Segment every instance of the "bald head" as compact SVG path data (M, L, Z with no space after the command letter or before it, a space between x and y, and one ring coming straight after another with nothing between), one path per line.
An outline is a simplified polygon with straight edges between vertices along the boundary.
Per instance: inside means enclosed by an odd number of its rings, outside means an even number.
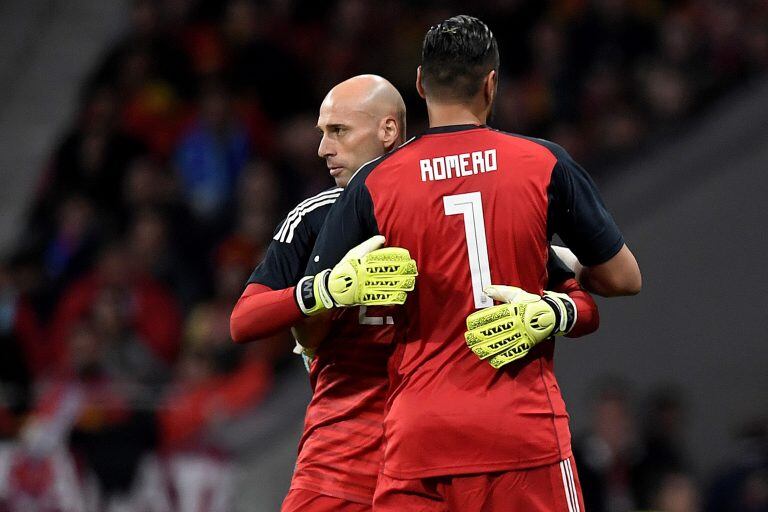
M377 75L366 74L353 77L338 84L329 92L323 102L323 106L334 106L358 111L377 118L389 116L395 117L404 137L406 108L402 97L398 90L387 80Z
M377 75L359 75L340 83L329 92L321 104L317 127L324 134L318 150L319 156L325 159L331 175L339 186L345 186L352 174L363 164L378 157L400 145L405 139L406 111L404 102L399 92L389 81Z

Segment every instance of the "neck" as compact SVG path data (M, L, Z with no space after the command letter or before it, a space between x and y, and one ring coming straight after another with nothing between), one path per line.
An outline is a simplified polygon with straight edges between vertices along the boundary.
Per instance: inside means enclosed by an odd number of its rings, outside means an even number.
M465 104L443 103L432 102L428 100L427 107L430 127L436 127L454 125L469 124L482 125L486 123L487 114L485 112L475 108L471 105Z

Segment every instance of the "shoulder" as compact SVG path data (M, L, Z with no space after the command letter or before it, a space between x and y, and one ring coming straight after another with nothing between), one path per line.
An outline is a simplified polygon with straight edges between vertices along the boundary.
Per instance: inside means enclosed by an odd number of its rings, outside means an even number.
M334 204L341 194L343 189L339 187L333 187L304 200L297 205L290 211L279 225L273 238L276 241L290 243L298 226L309 221L311 225L319 228L322 224L330 208Z
M564 148L556 143L545 139L527 136L519 134L508 132L493 128L491 128L492 131L506 137L512 142L533 147L544 153L551 155L559 162L568 161L572 161L572 158Z
M376 170L387 167L387 164L394 163L407 154L407 148L410 148L412 143L420 137L413 137L391 151L379 157L364 164L353 174L347 187L347 190L354 190L363 187L371 174Z

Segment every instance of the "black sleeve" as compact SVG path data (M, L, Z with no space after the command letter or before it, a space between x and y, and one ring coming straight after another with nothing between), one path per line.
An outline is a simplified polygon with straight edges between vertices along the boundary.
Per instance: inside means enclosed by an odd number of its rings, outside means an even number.
M555 232L574 253L583 265L588 266L604 263L614 256L624 244L624 239L618 227L607 210L591 177L561 147L553 151L558 160L553 170L548 192L549 196L548 227L550 239Z
M363 167L358 173L330 210L316 242L306 269L305 275L313 275L324 269L334 266L350 249L371 237L380 234L374 215L373 204L370 194L363 180L368 174Z
M556 254L550 246L548 252L547 270L548 280L546 288L548 290L554 290L561 284L568 279L575 278L574 272L568 268L565 264Z
M248 280L248 284L255 283L263 284L274 290L284 289L295 285L302 276L312 247L313 239L309 239L305 226L300 226L295 233L302 236L295 236L290 243L273 239L270 244L263 260L255 269ZM283 225L283 221L274 233L278 234Z
M308 200L298 206L280 223L275 232L263 260L256 268L250 277L247 284L258 283L269 287L274 290L284 289L295 285L302 277L318 234L331 207L332 201L338 197L338 193L334 195L330 192L325 192L323 197ZM302 206L314 200L315 209L311 205L302 210Z

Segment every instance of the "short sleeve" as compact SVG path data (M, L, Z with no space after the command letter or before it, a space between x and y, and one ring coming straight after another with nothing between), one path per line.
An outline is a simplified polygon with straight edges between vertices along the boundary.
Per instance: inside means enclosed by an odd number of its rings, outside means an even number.
M248 284L255 283L263 284L274 290L284 289L295 285L301 278L314 242L314 237L309 234L307 229L308 223L297 228L290 242L282 241L278 238L273 238L262 261L253 272L248 280ZM285 221L275 231L277 236Z
M307 275L314 275L323 269L331 267L340 261L347 251L371 237L380 233L375 219L372 199L361 175L359 180L352 180L337 202L333 205L319 234L305 273Z
M333 188L320 193L299 203L285 218L276 229L263 261L258 266L249 278L248 283L257 283L265 285L274 290L284 289L293 286L301 279L318 235L332 206L338 199L341 194L341 188Z
M575 162L561 147L556 154L558 160L553 169L548 192L549 198L548 227L550 239L555 232L574 253L582 264L588 266L604 263L614 256L624 244L624 239L617 225L607 210L594 182L584 169Z

